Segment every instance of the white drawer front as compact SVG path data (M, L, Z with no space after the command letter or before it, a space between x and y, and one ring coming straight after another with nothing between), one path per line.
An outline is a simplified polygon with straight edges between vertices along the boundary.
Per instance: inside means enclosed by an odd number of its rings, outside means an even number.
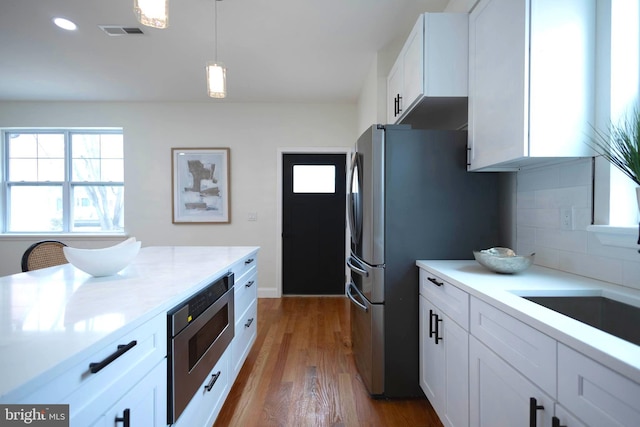
M453 320L466 330L469 330L469 295L460 289L443 280L439 277L425 270L420 269L420 293Z
M213 369L194 396L178 419L173 425L181 427L211 426L218 414L230 389L232 382L230 365L229 361L230 351L226 350ZM205 387L213 380L213 375L218 375L213 387L209 390Z
M640 384L634 382L562 344L558 344L558 401L566 408L575 414L586 424L594 426L640 426Z
M235 325L235 336L232 345L232 360L234 376L235 376L242 366L257 336L257 300L254 300Z
M501 357L536 384L552 397L556 397L556 374L557 370L556 361L556 341L551 338L507 314L484 302L472 297L470 305L471 309L470 332Z
M253 271L257 270L258 255L256 251L255 253L251 254L244 259L232 265L230 271L234 273L234 284L246 281L246 275L251 273Z
M93 418L99 408L106 408L166 357L167 346L166 333L166 314L163 313L142 325L132 332L122 335L96 351L68 371L62 374L28 397L28 401L34 403L66 403L70 405L70 417L82 425L81 420ZM127 345L135 341L135 345L94 374L90 372L90 364L103 361L116 352L119 345Z
M257 297L257 289L258 285L257 280L257 270L253 269L251 274L249 276L245 275L245 280L234 285L234 313L235 320L236 324L249 306Z

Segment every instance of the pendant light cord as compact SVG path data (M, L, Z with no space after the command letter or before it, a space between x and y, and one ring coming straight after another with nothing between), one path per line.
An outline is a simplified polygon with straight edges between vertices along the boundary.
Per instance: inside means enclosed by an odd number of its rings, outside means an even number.
M218 33L217 8L217 4L219 0L214 0L214 37L215 41L214 46L214 59L215 63L217 63L218 39Z

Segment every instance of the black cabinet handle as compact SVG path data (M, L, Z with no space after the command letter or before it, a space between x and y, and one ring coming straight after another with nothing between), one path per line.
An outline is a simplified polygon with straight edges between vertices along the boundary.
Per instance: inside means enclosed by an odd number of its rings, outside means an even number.
M399 98L398 100L399 94L395 97L394 98L394 117L397 117L399 108Z
M96 373L98 372L107 366L112 362L132 348L138 343L135 339L129 343L125 345L118 345L116 351L102 361L95 363L89 363L89 369L91 373Z
M436 278L428 277L428 280L437 286L443 286L444 283L443 282L439 282Z
M244 264L247 265L253 262L255 260L252 258L248 258L250 259L245 260Z
M124 427L130 427L130 409L128 408L123 411L123 417L115 417L115 422L116 424L120 422L122 422Z
M212 377L209 383L205 386L205 390L208 392L210 392L214 386L216 382L220 376L221 375L221 371L219 371L215 374L212 374Z
M436 314L435 317L436 317L435 330L435 344L437 345L439 341L442 341L443 339L440 335L440 330L439 325L443 320L441 317Z
M433 338L434 331L433 324L433 318L435 314L434 315L433 310L430 309L429 312L429 338Z
M558 417L554 416L552 418L552 427L568 427L564 425L562 425L560 424L560 420Z
M244 328L246 328L250 327L254 320L254 318L249 318L251 319L248 319L244 326L246 327Z
M249 288L250 287L254 284L254 281L250 281L246 283L245 286L245 287Z
M540 405L537 404L537 400L531 396L530 400L529 423L530 427L536 427L537 421L537 411L540 410L544 410L544 406Z

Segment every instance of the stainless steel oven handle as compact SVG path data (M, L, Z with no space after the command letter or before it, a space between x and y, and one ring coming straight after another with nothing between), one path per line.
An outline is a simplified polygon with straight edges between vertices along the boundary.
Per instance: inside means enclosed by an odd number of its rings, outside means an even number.
M351 292L353 288L361 299L363 297L362 296L358 289L352 284L354 283L350 283L348 284L346 292L347 296L354 304L365 312L368 312L368 308L364 304L357 300L356 299Z
M369 277L369 273L365 270L358 267L354 265L352 261L354 257L349 257L346 263L349 268L353 271L365 277Z

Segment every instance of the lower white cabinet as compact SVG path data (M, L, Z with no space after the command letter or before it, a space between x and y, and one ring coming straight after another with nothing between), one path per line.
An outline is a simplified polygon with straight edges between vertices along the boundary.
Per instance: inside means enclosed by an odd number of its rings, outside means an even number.
M420 296L420 385L445 426L450 427L460 427L469 425L468 396L468 332L428 301L425 297Z
M176 422L172 426L179 427L205 427L212 426L227 396L233 381L229 357L230 353L229 347L216 364L210 375L202 384L199 390L187 406Z
M443 424L447 427L469 427L469 417L468 332L469 294L433 275L420 270L419 329L420 333L419 358L420 386L431 403Z
M470 378L470 425L480 427L513 426L551 427L554 408L554 400L537 387L473 336L469 338Z
M634 427L640 425L640 385L607 368L599 363L564 345L558 344L558 400L565 408L578 415L581 420L589 425L598 426L627 426Z
M167 382L167 369L166 360L159 364L128 392L92 425L96 427L155 427L166 426ZM71 425L76 425L72 418Z

